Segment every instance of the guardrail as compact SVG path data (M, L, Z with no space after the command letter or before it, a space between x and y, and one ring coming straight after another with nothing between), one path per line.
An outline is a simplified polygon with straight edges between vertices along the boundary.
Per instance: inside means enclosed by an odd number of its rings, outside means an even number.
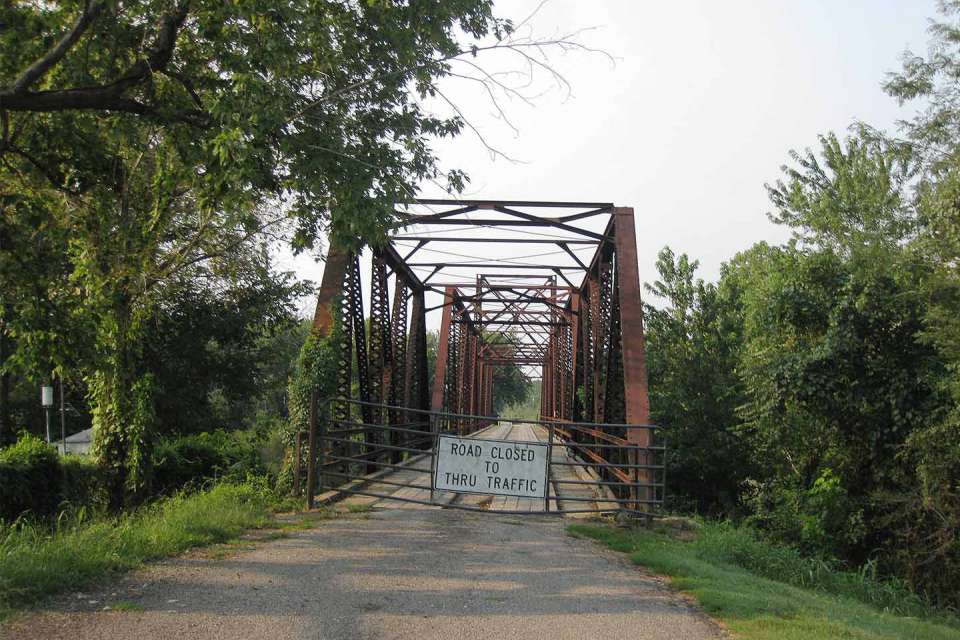
M645 517L655 516L664 499L665 481L664 455L666 450L659 426L572 422L542 417L538 420L439 412L337 398L312 405L306 489L309 504L313 506L316 489L326 490L330 501L353 495L476 511L495 512L499 509L479 507L460 499L461 491L439 500L435 475L439 437L448 435L487 441L498 433L510 433L515 426L526 425L535 439L510 442L547 445L546 478L539 500L542 507L510 513L625 513ZM300 468L293 486L300 488Z

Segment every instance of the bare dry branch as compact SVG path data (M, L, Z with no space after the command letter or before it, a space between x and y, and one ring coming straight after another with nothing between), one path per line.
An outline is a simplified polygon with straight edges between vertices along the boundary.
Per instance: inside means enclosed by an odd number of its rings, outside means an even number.
M522 161L513 158L507 155L503 152L489 144L482 134L470 120L465 117L457 105L446 96L443 92L436 88L433 88L436 92L458 115L461 119L473 132L481 142L490 154L492 159L494 159L499 156L508 161L514 163L522 163Z
M467 57L475 57L484 52L503 51L518 53L531 66L540 68L549 73L561 87L565 87L569 90L569 82L555 69L546 62L527 52L526 49L535 49L543 58L547 48L554 47L559 48L563 51L571 51L575 50L602 55L615 62L614 58L607 52L587 46L575 39L595 28L588 27L549 39L536 40L531 37L516 38L514 33L509 37L490 45L472 47L460 50L452 54L433 59L428 62L398 70L395 75L404 75L429 67L437 67L454 60L462 61ZM381 79L380 77L370 77L332 91L310 102L286 120L284 124L290 124L312 109L324 104L330 103L366 85Z

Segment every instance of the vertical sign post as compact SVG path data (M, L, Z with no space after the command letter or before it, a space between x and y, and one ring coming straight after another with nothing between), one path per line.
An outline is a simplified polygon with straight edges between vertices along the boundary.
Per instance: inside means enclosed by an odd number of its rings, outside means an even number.
M52 437L50 419L50 411L54 404L54 390L52 386L44 385L41 389L41 403L45 413L46 429L46 440L48 444L52 442Z

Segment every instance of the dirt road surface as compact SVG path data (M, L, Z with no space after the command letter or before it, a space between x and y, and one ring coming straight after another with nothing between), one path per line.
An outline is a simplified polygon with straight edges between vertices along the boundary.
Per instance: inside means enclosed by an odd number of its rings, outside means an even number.
M608 638L695 640L724 637L713 623L655 577L629 565L622 556L566 535L564 521L546 516L498 515L435 509L399 509L341 516L278 540L259 543L221 559L199 552L149 566L100 589L56 598L42 610L19 618L0 629L0 637L14 639L252 640L327 639L468 640L494 638L545 640Z

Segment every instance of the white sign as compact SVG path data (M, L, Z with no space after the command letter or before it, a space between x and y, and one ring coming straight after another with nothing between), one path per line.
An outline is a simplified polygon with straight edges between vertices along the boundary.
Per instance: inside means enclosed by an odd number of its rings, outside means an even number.
M548 445L539 443L464 438L441 435L438 439L438 446L434 479L435 489L457 492L544 498L547 487L546 479L547 471Z
M41 405L45 408L49 408L53 406L54 402L54 391L52 386L41 386Z

